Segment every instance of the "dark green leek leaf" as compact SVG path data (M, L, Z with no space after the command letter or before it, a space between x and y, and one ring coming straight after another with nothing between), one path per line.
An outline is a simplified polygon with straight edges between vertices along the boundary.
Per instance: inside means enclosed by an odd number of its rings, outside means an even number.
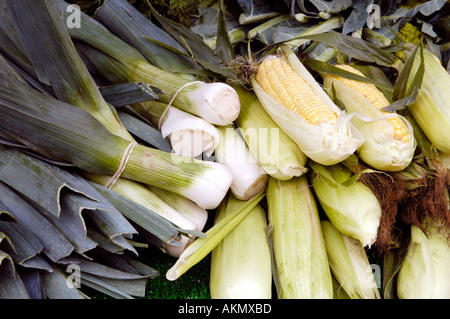
M132 134L141 139L152 146L166 152L171 152L171 148L170 144L167 140L162 137L161 132L152 126L129 114L121 111L118 111L119 118L127 130Z
M30 298L27 291L25 286L17 273L12 260L10 256L6 253L0 250L0 299L28 299Z
M0 222L0 231L7 235L13 245L14 249L13 251L8 251L9 255L11 256L15 263L20 264L29 259L35 256L41 252L44 246L39 242L39 238L22 226L21 224L17 223Z
M177 228L171 223L162 217L133 201L101 185L91 182L90 182L95 189L96 189L126 217L153 234L165 242L171 242L177 238L178 234Z
M183 46L192 56L195 60L205 68L215 73L229 77L233 77L233 73L224 67L224 62L213 52L209 46L208 47L200 36L184 26L168 19L159 14L152 6L151 8L152 14L169 34Z
M135 103L149 100L158 99L158 94L162 93L160 90L145 83L131 82L133 83L127 83L104 86L99 88L102 95L105 101L116 107L124 106Z
M96 18L114 34L135 48L153 65L172 72L187 69L194 68L195 66L191 59L183 55L178 54L173 50L168 50L165 46L160 46L155 42L149 41L145 38L150 38L162 43L186 54L186 50L166 32L153 23L126 0L110 0L103 3L96 12Z
M42 278L44 290L46 298L51 299L86 299L87 297L78 289L69 285L68 283L75 283L55 265L52 272L42 272Z
M2 196L0 199L0 209L8 210L14 215L17 220L17 223L38 238L43 247L42 252L51 260L55 262L71 254L74 248L70 242L43 216L34 208L14 191L5 184L0 182L0 192Z

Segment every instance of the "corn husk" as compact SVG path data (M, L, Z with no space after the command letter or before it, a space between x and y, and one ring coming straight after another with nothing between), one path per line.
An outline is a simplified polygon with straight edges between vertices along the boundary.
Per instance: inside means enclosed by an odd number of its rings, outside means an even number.
M322 229L319 218L317 205L308 184L306 176L299 176L286 181L281 181L270 177L267 190L268 210L270 235L272 246L277 279L277 294L280 299L310 299L333 298L333 286Z
M301 151L297 144L288 137L272 119L267 113L256 96L250 91L240 86L235 85L234 88L238 94L241 101L241 108L240 113L235 122L248 147L250 152L255 158L268 175L278 179L284 180L301 175L307 171L306 165L307 159L306 155Z
M311 181L313 187L316 195L323 209L333 225L341 232L345 235L359 240L364 247L369 247L376 241L381 217L381 206L377 198L370 189L361 182L354 179L350 170L341 164L337 164L328 167L322 166L315 166L315 173Z
M300 148L309 158L321 164L330 165L340 162L345 159L353 153L363 144L364 140L363 136L354 126L350 121L351 117L339 108L329 97L299 60L293 51L281 45L283 53L291 67L307 82L320 97L339 117L334 125L327 125L323 127L319 127L311 124L298 115L288 110L282 106L266 93L259 85L253 76L251 82L254 90L266 111L280 127Z
M267 238L267 218L264 209L258 204L218 245L212 252L211 258L210 283L210 291L212 299L270 299L272 292L272 274L270 250ZM224 206L219 212L216 218L216 223L229 215L232 211Z
M376 283L374 275L365 250L360 242L353 238L344 235L335 228L332 223L328 221L321 221L324 235L330 267L333 274L339 283L341 288L353 299L380 299L380 295Z
M450 93L448 89L450 86L450 75L444 68L436 56L428 50L423 50L424 62L424 73L420 90L418 92L415 102L409 105L408 108L414 118L431 143L440 151L446 153L450 153L450 144L448 136L450 136ZM421 58L418 53L414 58L414 62L411 71L412 76L418 72ZM408 85L413 81L413 76L408 78Z
M416 225L411 225L411 239L405 256L397 277L397 294L400 299L450 299L450 280L448 274L450 267L450 246L448 241L449 235L449 231L448 226L431 221L424 221L425 233Z

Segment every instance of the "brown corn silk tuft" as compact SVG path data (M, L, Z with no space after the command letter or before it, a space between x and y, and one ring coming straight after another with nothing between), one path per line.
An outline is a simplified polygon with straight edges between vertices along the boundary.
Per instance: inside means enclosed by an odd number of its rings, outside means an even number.
M433 173L423 174L422 177L412 181L407 181L401 178L399 174L385 173L364 173L360 175L359 180L373 191L380 203L382 210L382 214L376 242L375 241L374 246L380 255L385 252L387 252L392 248L398 247L402 234L408 234L411 225L416 225L426 233L422 225L422 221L426 218L442 222L442 227L448 228L450 225L450 213L447 194L450 192L450 174L448 169L436 164L436 169ZM349 166L353 173L357 174L365 169L370 168L360 160L357 164ZM412 182L415 187L409 188Z

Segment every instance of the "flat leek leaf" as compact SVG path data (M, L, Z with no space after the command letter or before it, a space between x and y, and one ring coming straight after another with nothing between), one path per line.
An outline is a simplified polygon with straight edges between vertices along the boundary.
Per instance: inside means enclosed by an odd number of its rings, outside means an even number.
M299 36L298 39L311 39L309 40L324 42L334 47L343 53L362 61L375 63L384 66L391 66L395 64L397 60L393 55L362 39L334 32L324 32L326 33Z
M11 243L13 244L14 250L9 252L9 254L12 258L15 263L20 264L33 257L40 253L43 249L43 245L39 242L39 238L18 223L0 222L0 231L7 235L10 239Z
M170 153L172 149L170 144L167 140L163 138L161 132L152 126L137 118L125 112L118 111L118 115L121 121L125 127L130 133L144 141L154 147L163 151Z
M67 275L60 270L55 265L53 272L42 272L42 280L45 294L46 298L51 299L86 299L86 296L74 286L74 282L69 279Z
M89 274L84 274L81 278L81 285L85 285L96 290L105 294L115 299L134 299L132 296L108 283L105 280Z
M111 0L103 3L96 11L96 18L113 33L126 42L137 49L151 64L163 69L171 71L179 71L185 69L193 68L194 64L191 59L186 57L166 48L146 39L150 38L162 43L184 53L187 53L182 46L171 37L168 33L157 26L140 12L126 0Z
M134 83L128 83L111 85L99 87L101 93L105 101L116 107L120 107L139 102L158 99L158 95L156 94L161 94L162 92L156 88L144 83L132 82Z
M0 299L29 299L29 296L25 286L17 273L12 260L10 256L4 252L0 250Z
M159 238L164 242L170 243L176 239L178 235L178 231L174 225L165 219L155 213L131 200L101 185L91 182L94 187L125 216L134 222Z
M201 36L200 36L184 26L178 23L176 23L162 16L152 7L150 7L153 15L168 33L183 46L184 46L196 61L204 67L218 74L230 77L234 75L224 67L223 61L212 51L210 47L206 45Z
M319 12L337 13L347 9L348 8L352 5L352 1L350 0L333 0L329 1L317 0L311 0L310 2L316 7Z
M353 1L352 5L353 9L345 21L342 32L344 34L348 34L359 29L364 27L364 26L368 21L369 14L368 10L369 6L373 4L374 0L361 0L359 1Z
M51 165L21 152L16 149L0 145L0 180L35 202L42 207L58 216L61 210L60 206L61 192L65 189L82 194L92 199L97 200L94 195L89 193L89 189L93 189L80 177L77 177L54 165Z
M70 255L74 248L68 240L44 217L35 209L4 183L0 182L0 192L2 196L0 199L0 210L2 209L10 211L15 217L20 225L25 228L35 236L40 239L40 242L43 246L42 253L46 255L51 260L55 262Z
M40 273L40 271L36 269L30 269L24 268L20 270L20 277L22 281L25 286L31 300L32 299L45 299L44 289Z

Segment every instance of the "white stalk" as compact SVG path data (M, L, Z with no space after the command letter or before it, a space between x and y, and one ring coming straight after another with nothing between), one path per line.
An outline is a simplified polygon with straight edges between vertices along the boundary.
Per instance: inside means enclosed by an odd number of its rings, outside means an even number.
M240 109L240 102L239 97L234 89L225 83L217 82L215 83L200 83L198 88L194 91L187 93L187 96L191 103L189 112L198 115L210 123L217 125L226 125L230 124L238 117Z
M193 157L198 156L203 153L208 157L213 153L219 142L220 136L216 128L211 124L202 118L173 107L169 107L166 118L161 126L161 133L164 138L169 137L173 152L178 155Z
M233 177L231 185L231 190L236 197L241 200L247 200L263 191L266 187L268 180L268 176L258 163L254 157L249 151L243 139L232 125L218 127L221 136L219 145L216 147L215 156L218 162L223 164L228 167Z

